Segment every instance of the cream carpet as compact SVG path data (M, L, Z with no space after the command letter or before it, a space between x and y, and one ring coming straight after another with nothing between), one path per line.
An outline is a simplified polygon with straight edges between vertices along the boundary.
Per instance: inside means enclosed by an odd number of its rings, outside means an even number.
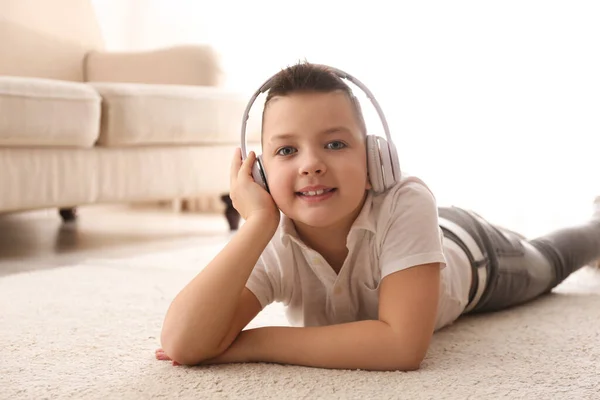
M0 398L5 399L136 399L159 398L225 399L492 399L500 398L553 399L600 399L600 272L586 268L574 275L551 295L528 305L493 315L468 317L436 334L428 357L419 371L407 373L327 370L290 366L254 364L186 368L154 360L163 316L173 296L224 244L215 241L201 245L190 245L132 258L89 259L69 266L0 275ZM276 305L268 308L252 322L252 326L286 323L280 307Z

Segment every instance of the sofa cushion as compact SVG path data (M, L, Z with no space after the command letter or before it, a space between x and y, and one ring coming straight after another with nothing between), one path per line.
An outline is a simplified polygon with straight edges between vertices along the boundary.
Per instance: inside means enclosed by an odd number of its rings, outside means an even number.
M217 87L199 86L89 82L102 96L102 116L99 145L110 146L160 145L169 144L198 144L207 145L240 144L241 119L248 100L246 96ZM247 133L249 142L260 140L260 116L249 120Z
M86 84L48 79L0 76L0 146L81 147L92 147L97 139L99 132L100 110L100 98L96 91Z

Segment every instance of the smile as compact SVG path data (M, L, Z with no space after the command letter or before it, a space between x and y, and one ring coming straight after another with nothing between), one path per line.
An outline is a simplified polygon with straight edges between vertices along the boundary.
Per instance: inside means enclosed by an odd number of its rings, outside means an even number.
M335 188L330 188L328 189L319 189L314 191L310 191L296 192L297 196L306 201L311 202L318 202L326 200L333 196L336 190Z
M323 195L321 194L327 193L335 189L320 189L315 191L298 192L302 195L307 196L314 196Z

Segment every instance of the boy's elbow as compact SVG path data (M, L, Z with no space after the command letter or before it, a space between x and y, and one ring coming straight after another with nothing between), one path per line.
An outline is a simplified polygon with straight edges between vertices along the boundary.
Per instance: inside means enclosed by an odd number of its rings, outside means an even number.
M206 360L201 357L195 357L192 355L188 354L185 352L177 352L179 353L174 353L173 357L169 355L169 356L172 360L181 365L188 366L194 366L199 365L202 361ZM167 355L170 353L166 353Z
M161 346L165 354L173 361L179 364L184 365L191 365L196 360L192 360L188 351L189 349L180 340L176 340L172 335L165 334L164 331L161 337Z
M420 369L422 361L422 359L416 359L408 358L405 356L398 356L393 359L389 359L385 362L381 363L373 369L375 370L384 371L398 371L403 372L416 371Z
M404 349L400 350L396 353L396 361L395 369L402 371L414 371L419 370L424 359L426 355L426 351L407 351Z
M163 333L161 336L161 346L167 356L173 361L177 362L178 364L191 366L199 364L204 361L215 356L217 352L205 350L198 346L198 342L192 344L189 340L173 335Z
M398 363L397 361L394 366L391 370L407 372L412 371L416 371L420 369L423 358L400 358Z
M178 343L163 342L162 347L166 355L173 361L179 364L183 365L192 366L197 365L211 357L205 356L199 352L193 350L188 347L177 344Z
M416 371L420 369L423 360L422 358L418 358L420 359L410 360L405 366L405 371Z

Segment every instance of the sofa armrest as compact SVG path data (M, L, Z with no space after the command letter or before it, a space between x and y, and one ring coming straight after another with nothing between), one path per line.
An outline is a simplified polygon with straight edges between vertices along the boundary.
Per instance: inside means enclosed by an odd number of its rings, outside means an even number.
M89 82L121 82L136 83L217 86L221 83L222 73L219 59L213 48L207 45L196 45L192 46L177 46L150 51L132 52L117 52L95 51L87 54L84 68L85 80Z

